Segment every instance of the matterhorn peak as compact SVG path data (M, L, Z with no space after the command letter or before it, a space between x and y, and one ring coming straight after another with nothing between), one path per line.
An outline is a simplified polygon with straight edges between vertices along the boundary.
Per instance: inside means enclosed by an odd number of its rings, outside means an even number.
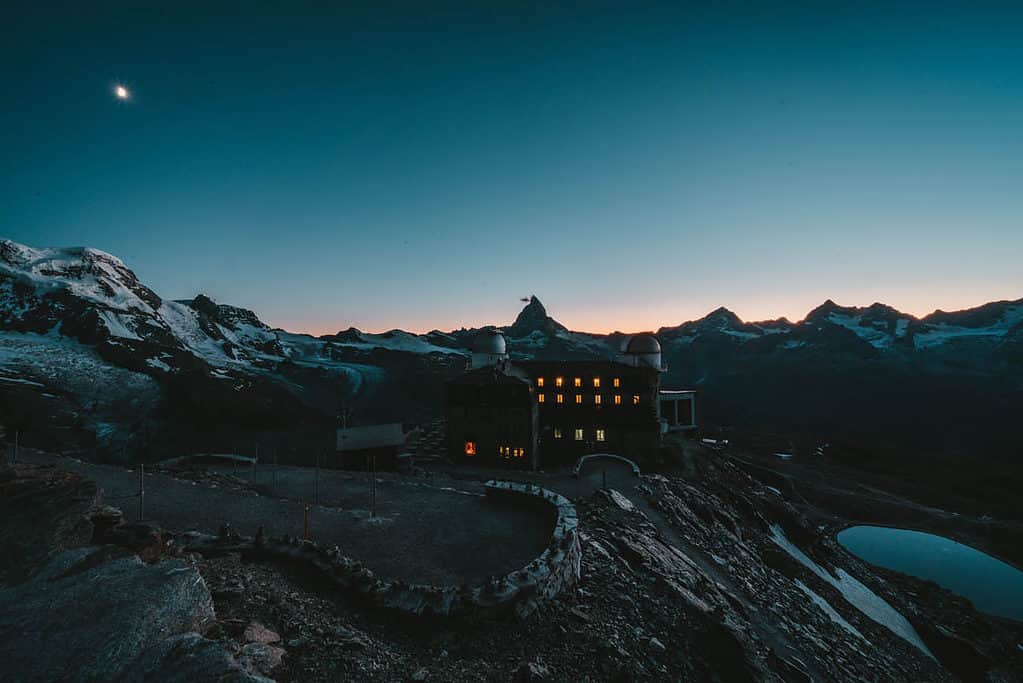
M536 296L531 295L527 304L518 315L514 323L506 329L506 333L513 337L524 337L536 331L540 331L550 334L568 329L549 316L543 304Z

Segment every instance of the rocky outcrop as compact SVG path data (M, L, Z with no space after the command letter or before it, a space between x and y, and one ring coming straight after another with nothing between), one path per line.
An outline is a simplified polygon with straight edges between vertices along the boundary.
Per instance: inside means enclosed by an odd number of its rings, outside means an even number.
M0 671L4 680L37 681L65 680L158 681L226 680L235 682L264 680L248 671L221 646L200 636L214 621L213 601L203 579L191 564L180 559L160 562L165 548L160 530L144 524L124 524L118 509L96 506L100 494L94 483L56 469L17 465L0 469L0 548ZM96 537L103 537L117 544L96 544Z
M179 560L147 565L129 551L113 546L89 546L59 553L26 582L0 590L0 632L7 634L0 642L0 656L5 674L13 680L44 681L61 679L73 671L76 680L140 680L130 672L156 674L159 680L184 680L186 672L205 671L215 677L233 673L238 681L249 679L226 653L211 644L203 644L197 633L214 622L213 602L202 578L192 566Z
M0 527L0 584L22 580L51 554L62 550L81 546L90 542L94 530L87 515L99 499L99 491L94 483L74 474L55 469L17 464L0 469L0 517L4 520Z
M115 680L120 682L139 681L161 681L169 683L192 683L215 680L219 683L272 683L272 680L247 669L218 643L204 638L197 633L191 632L169 637L141 653Z

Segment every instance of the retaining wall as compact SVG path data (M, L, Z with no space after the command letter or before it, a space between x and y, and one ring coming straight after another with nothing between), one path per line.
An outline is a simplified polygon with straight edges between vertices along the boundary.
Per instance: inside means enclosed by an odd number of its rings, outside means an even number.
M478 585L437 586L379 579L359 561L343 556L337 548L323 548L310 541L292 538L271 539L213 536L195 533L181 535L179 539L185 549L206 554L241 553L245 558L266 560L289 559L313 567L340 588L360 595L376 605L419 615L451 615L480 614L526 618L561 591L575 584L580 577L581 549L578 536L578 518L574 505L561 495L534 485L500 481L488 481L485 485L486 495L518 505L538 505L551 512L553 523L552 535L546 550L526 566L503 576L491 578Z

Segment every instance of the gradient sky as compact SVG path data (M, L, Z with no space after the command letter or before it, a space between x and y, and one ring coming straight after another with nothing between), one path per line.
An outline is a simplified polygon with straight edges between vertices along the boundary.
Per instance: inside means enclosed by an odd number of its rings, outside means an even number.
M633 330L680 323L724 304L746 319L799 318L827 297L851 306L883 301L915 315L1023 296L1023 5L909 3L703 4L617 2L416 2L402 3L164 3L160 10L102 3L103 10L52 3L4 3L0 11L0 236L37 246L90 245L120 255L159 295L182 299L203 291L223 302L252 308L271 325L321 333L345 328L426 330L511 322L523 296L536 293L563 324L590 331ZM134 92L130 103L112 97L118 81Z

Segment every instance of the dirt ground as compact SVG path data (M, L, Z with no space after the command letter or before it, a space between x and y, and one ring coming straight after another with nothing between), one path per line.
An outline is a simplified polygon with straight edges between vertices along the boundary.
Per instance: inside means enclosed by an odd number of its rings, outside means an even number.
M310 468L261 466L256 472L257 492L250 489L253 473L228 467L215 468L213 477L208 469L176 474L147 470L145 478L145 518L173 531L198 530L213 534L226 522L243 535L254 535L261 525L269 535L302 536L306 501L310 502L310 538L323 545L336 545L383 578L440 584L475 583L490 575L501 575L526 565L543 550L550 538L551 520L539 510L502 505L483 496L483 480L454 480L448 477L408 477L385 472L377 475L375 515L372 480L367 473L326 470L319 472L319 505L315 505L317 473ZM123 509L128 520L138 519L139 472L133 469L89 463L38 453L26 453L22 459L34 464L51 465L86 476L102 487L104 503Z

